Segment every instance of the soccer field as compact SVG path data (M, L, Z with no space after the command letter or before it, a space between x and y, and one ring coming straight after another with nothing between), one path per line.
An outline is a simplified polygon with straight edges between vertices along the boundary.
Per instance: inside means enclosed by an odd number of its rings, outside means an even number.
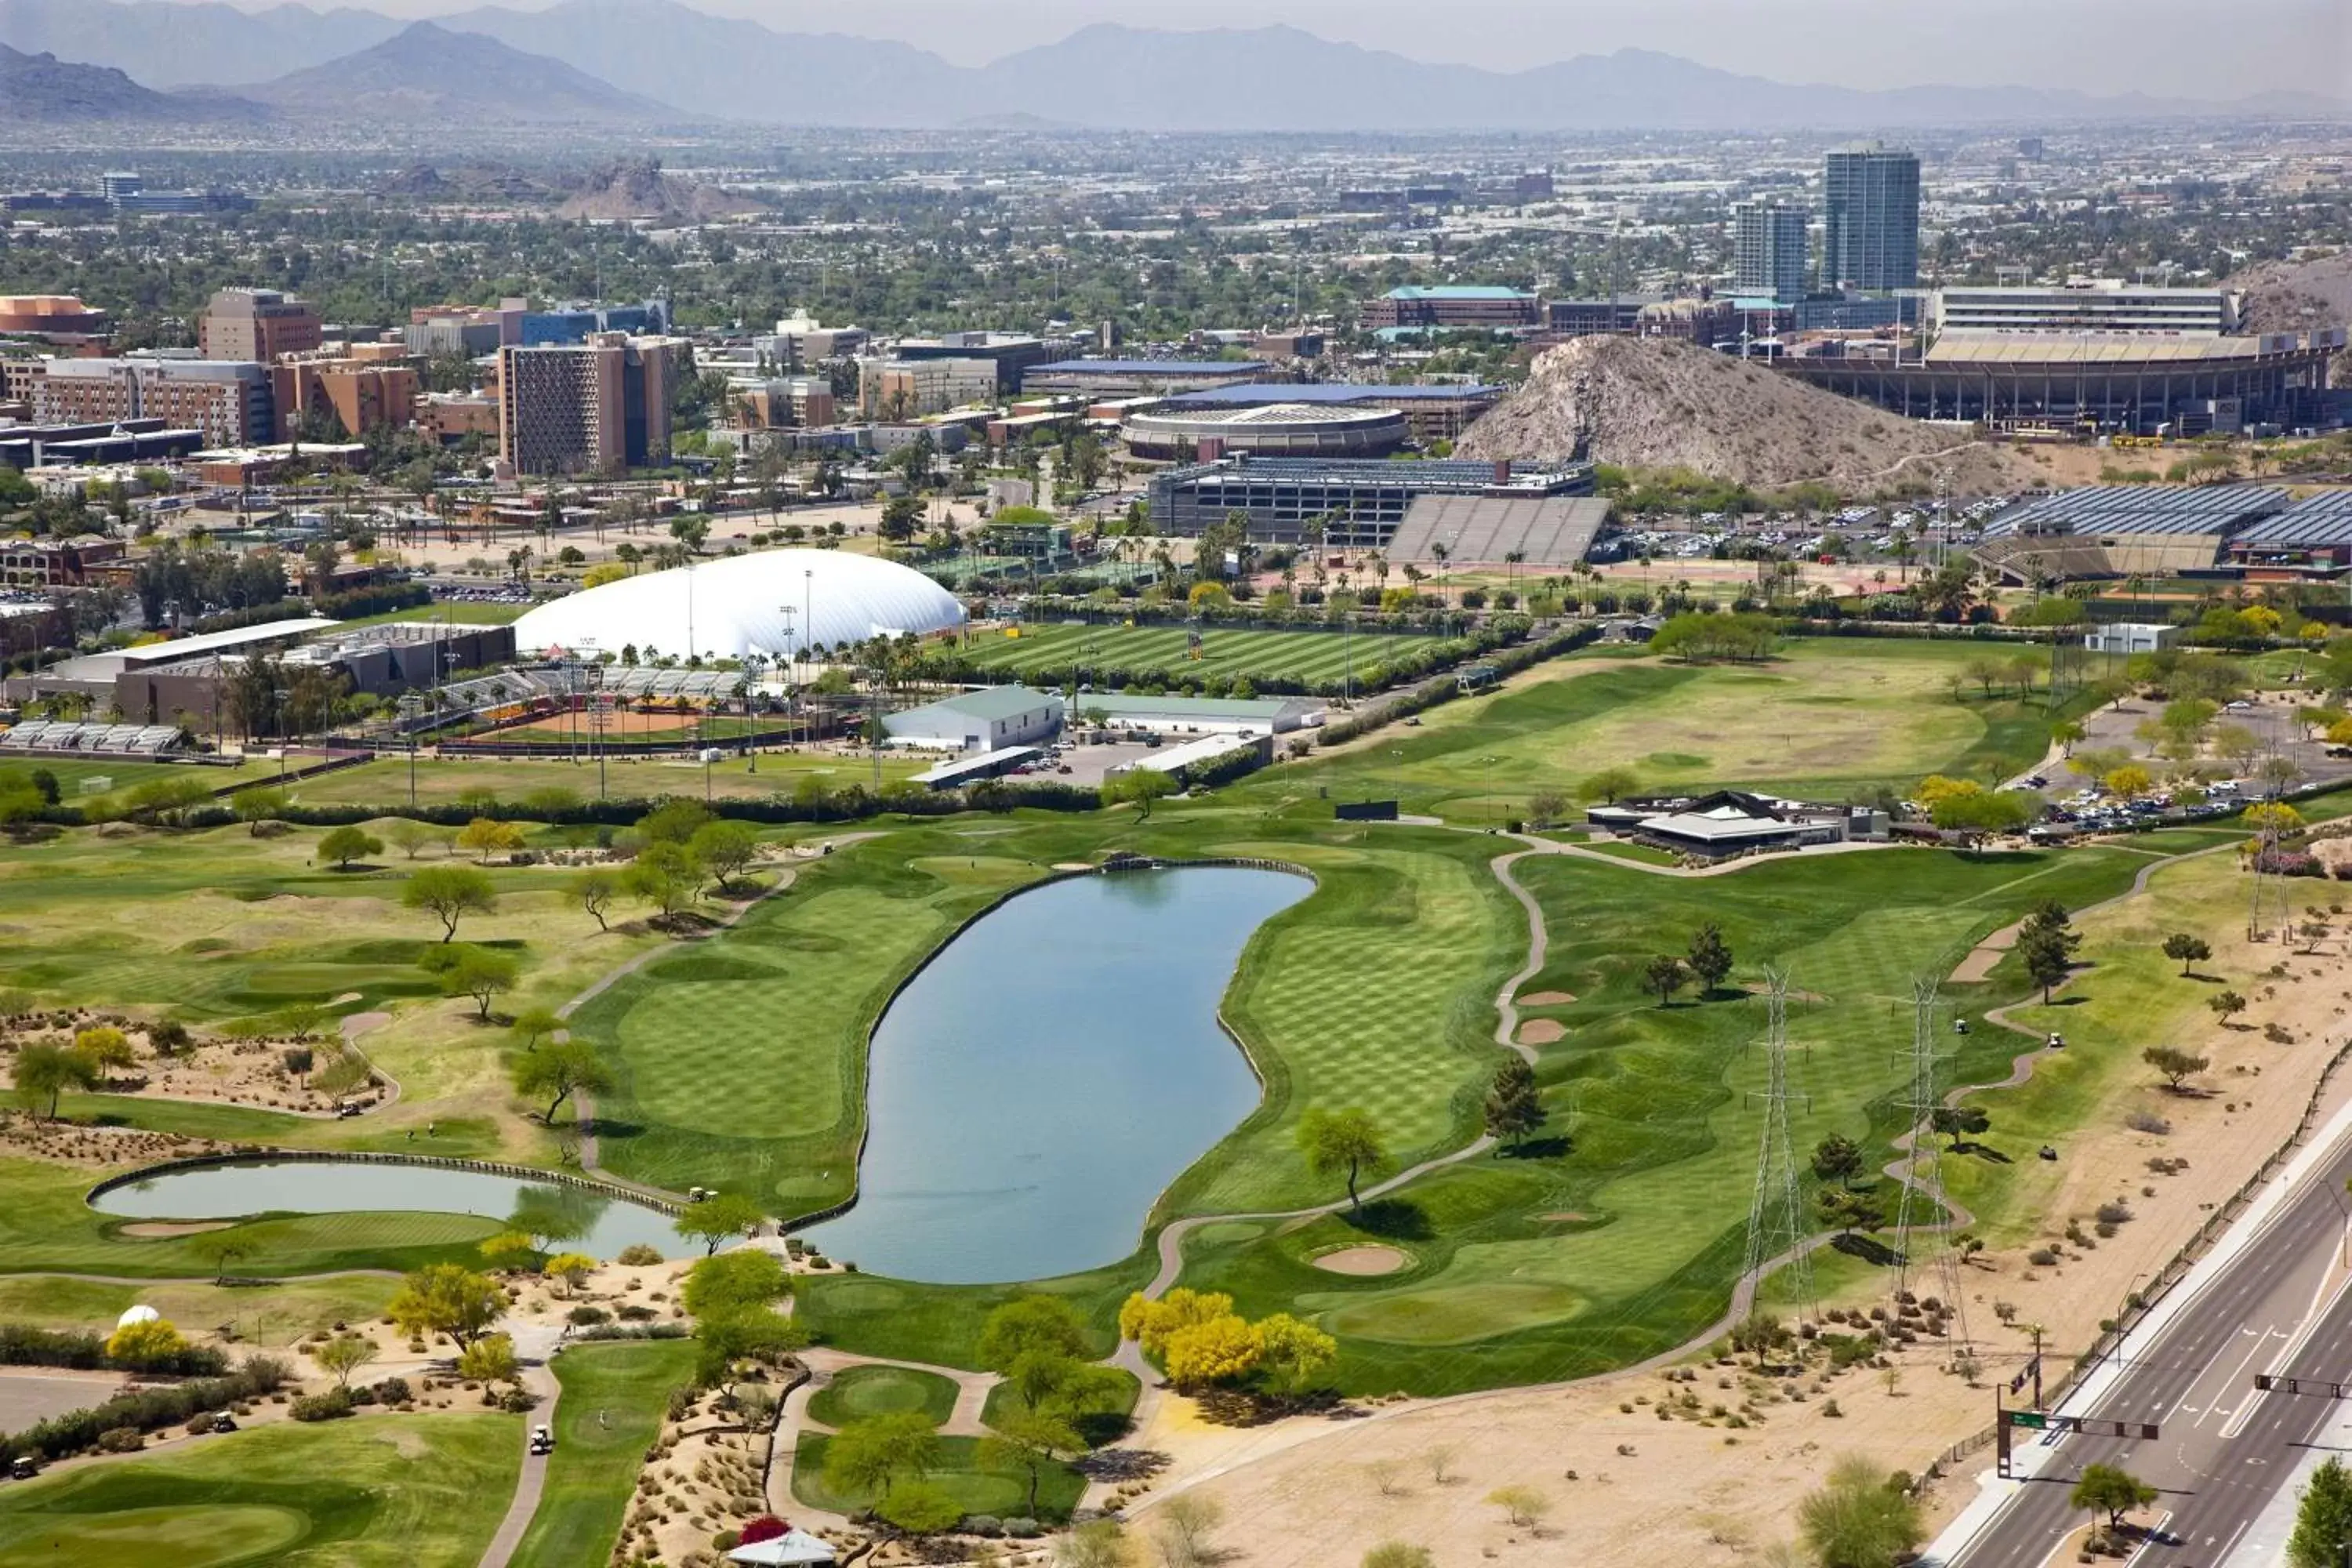
M1441 638L1412 634L1206 628L1200 658L1189 657L1189 627L1073 625L1022 626L1017 637L998 633L974 633L965 652L981 668L1025 676L1039 670L1074 668L1174 676L1276 679L1309 684L1343 681L1351 668L1359 683L1391 658L1432 647Z

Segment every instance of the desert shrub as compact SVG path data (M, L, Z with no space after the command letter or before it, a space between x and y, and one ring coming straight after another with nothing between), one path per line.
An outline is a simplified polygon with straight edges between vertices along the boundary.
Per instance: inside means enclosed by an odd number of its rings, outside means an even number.
M335 1389L318 1394L297 1396L288 1408L290 1418L298 1421L317 1422L352 1415L355 1403L346 1389Z
M2171 1130L2170 1124L2167 1119L2146 1110L2135 1110L2126 1117L2126 1125L2130 1130L2154 1135L2168 1135Z
M144 1446L144 1434L136 1426L125 1426L110 1429L100 1434L96 1446L103 1452L116 1454L140 1451Z

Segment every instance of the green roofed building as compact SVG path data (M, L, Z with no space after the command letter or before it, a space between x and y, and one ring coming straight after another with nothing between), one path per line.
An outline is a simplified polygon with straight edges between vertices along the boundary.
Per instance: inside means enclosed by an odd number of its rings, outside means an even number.
M1029 745L1052 739L1061 727L1065 704L1059 696L1019 685L973 689L921 707L885 716L882 722L891 744L986 752Z

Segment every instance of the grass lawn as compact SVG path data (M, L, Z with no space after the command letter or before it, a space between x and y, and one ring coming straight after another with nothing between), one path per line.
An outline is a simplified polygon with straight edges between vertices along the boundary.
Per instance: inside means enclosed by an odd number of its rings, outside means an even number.
M945 1423L952 1413L958 1390L954 1382L943 1376L909 1368L881 1365L862 1365L845 1369L811 1397L808 1407L810 1417L824 1425L837 1427L854 1420L884 1414L919 1413L935 1426Z
M496 1414L370 1416L323 1425L278 1424L11 1486L0 1500L0 1568L71 1563L76 1568L473 1568L503 1516L519 1467L520 1447L516 1419Z
M1882 1163L1900 1119L1890 1101L1901 1085L1914 973L1946 973L1973 942L2047 896L2076 907L2122 889L2144 858L2094 849L1974 858L1922 850L1772 862L1701 882L1664 879L1567 856L1521 861L1519 874L1545 908L1552 942L1548 965L1525 989L1566 991L1577 1002L1532 1010L1568 1027L1538 1068L1551 1125L1520 1154L1455 1164L1356 1215L1295 1224L1235 1220L1205 1227L1189 1241L1185 1284L1233 1291L1244 1312L1307 1312L1342 1341L1338 1380L1350 1391L1436 1393L1587 1373L1669 1347L1718 1315L1740 1260L1756 1133L1751 1095L1762 1083L1763 1004L1738 988L1777 960L1809 999L1793 1005L1790 1029L1803 1101L1791 1124L1801 1150L1834 1130L1856 1138ZM1641 988L1640 968L1654 952L1681 951L1702 921L1717 921L1739 962L1727 994L1663 1008ZM1408 1263L1391 1276L1350 1279L1313 1267L1319 1252L1369 1242L1399 1247ZM1956 1040L1955 1080L2000 1076L2007 1042L1985 1028ZM2023 990L2003 974L1958 1002L1969 1010Z
M131 1304L151 1304L166 1318L194 1331L233 1324L240 1342L274 1347L290 1344L315 1330L380 1316L399 1282L385 1275L342 1276L289 1280L266 1288L185 1283L128 1285L55 1276L0 1276L0 1321L58 1329L106 1329Z
M1003 1518L1031 1517L1055 1523L1066 1518L1084 1491L1085 1479L1067 1466L1051 1465L1041 1475L1035 1513L1031 1515L1027 1475L1013 1468L983 1467L979 1461L977 1438L950 1436L937 1439L939 1465L925 1478L952 1497L967 1514L982 1513ZM795 1498L809 1507L850 1515L870 1505L874 1498L834 1491L823 1474L824 1456L831 1438L821 1434L803 1433L794 1453L793 1488Z
M1325 786L1336 799L1399 797L1406 809L1481 825L1524 814L1534 795L1572 794L1575 782L1611 765L1631 768L1644 789L1738 786L1839 800L1882 786L1906 792L1930 772L1986 776L2017 772L2044 754L2051 719L2039 698L2021 703L2012 689L1988 699L1971 689L1956 698L1950 677L1984 649L1966 643L1894 639L1793 639L1765 665L1678 665L1570 659L1546 668L1549 676L1490 697L1456 701L1425 715L1419 730L1388 729L1357 750L1265 776L1245 787L1253 793Z
M452 803L469 791L487 790L496 798L518 802L539 789L564 789L584 799L648 799L670 795L700 796L706 784L704 764L675 757L606 758L602 773L594 760L419 756L415 768L415 799L422 804ZM763 752L751 759L730 757L708 767L710 795L730 798L762 798L793 790L810 778L835 790L856 783L872 788L874 773L868 757L823 751ZM404 805L410 800L410 763L403 757L386 757L299 782L291 790L302 805ZM920 771L929 763L885 754L881 776L886 784Z
M612 1552L648 1447L657 1435L671 1391L690 1382L696 1352L691 1341L585 1342L569 1347L551 1363L562 1389L554 1423L557 1441L541 1499L513 1561L516 1568L567 1568L602 1563Z
M1423 635L1360 632L1351 637L1315 630L1206 629L1201 659L1189 657L1188 627L1042 623L1021 626L1017 637L999 632L971 635L966 653L982 668L1016 678L1035 670L1081 665L1108 673L1114 683L1120 675L1281 679L1314 684L1343 682L1351 666L1359 690L1372 688L1387 658L1418 651L1443 639Z

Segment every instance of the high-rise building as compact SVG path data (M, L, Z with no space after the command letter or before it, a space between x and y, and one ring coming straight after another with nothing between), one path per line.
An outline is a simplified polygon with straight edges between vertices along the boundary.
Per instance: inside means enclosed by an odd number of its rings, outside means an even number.
M46 362L31 390L35 419L40 423L74 424L160 417L174 428L201 430L207 442L225 447L269 442L276 434L272 383L266 368L257 363L133 357L115 359L56 359Z
M1807 213L1775 201L1738 203L1734 208L1735 291L1741 296L1765 297L1790 303L1803 297L1806 289L1807 259Z
M520 473L604 473L667 463L670 450L670 400L675 379L688 370L684 340L600 331L580 343L503 347L499 357L500 456Z
M318 349L323 343L323 321L307 301L274 289L235 287L216 292L199 322L199 339L205 359L256 362L267 365L281 355Z
M340 427L346 438L357 438L373 427L402 427L412 422L420 384L416 371L404 363L340 358L297 358L270 366L278 439L292 441L322 422Z
M1824 183L1824 242L1822 280L1828 288L1843 285L1866 289L1913 289L1918 285L1919 163L1916 153L1873 145L1827 154Z

